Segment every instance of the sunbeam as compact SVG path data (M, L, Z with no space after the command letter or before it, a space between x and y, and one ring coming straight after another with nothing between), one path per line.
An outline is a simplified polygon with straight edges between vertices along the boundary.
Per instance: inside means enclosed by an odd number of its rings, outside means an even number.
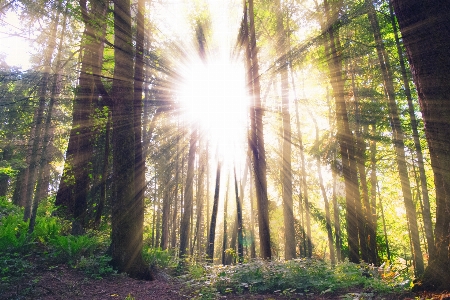
M179 88L179 100L182 111L183 117L188 124L198 127L202 136L209 141L212 151L217 151L220 159L229 160L242 160L245 153L240 153L246 148L244 144L247 125L248 100L246 95L243 65L235 64L225 58L213 59L206 62L198 60L186 65L182 75L183 80Z

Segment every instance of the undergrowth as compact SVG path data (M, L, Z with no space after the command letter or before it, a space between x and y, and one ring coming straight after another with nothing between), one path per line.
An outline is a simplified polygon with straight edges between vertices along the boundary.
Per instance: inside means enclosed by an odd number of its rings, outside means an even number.
M195 264L190 267L188 274L184 276L193 292L194 299L215 299L218 295L251 293L258 294L280 294L295 297L306 297L313 294L320 295L331 293L340 293L357 289L370 293L384 294L391 293L400 293L410 287L410 281L408 277L412 274L402 274L397 271L389 271L389 274L379 275L377 269L363 264L359 265L347 261L339 263L335 267L331 267L327 262L315 259L297 259L288 261L272 261L254 260L246 263L231 266L199 264Z
M189 257L178 260L174 258L174 254L169 251L144 246L143 257L148 265L179 277L181 281L186 282L193 299L214 299L221 295L232 294L281 294L289 297L300 298L307 297L312 294L319 295L338 293L355 290L378 294L389 293L398 293L410 288L412 275L407 267L393 265L379 273L378 269L362 264L354 264L346 261L331 267L328 263L318 259L299 259L288 261L272 261L254 260L241 264L226 266L203 263L204 259L197 256ZM82 271L89 277L98 279L116 273L109 264L111 258L105 253L110 243L108 230L91 231L84 235L76 236L69 235L70 223L48 214L48 201L43 203L47 208L39 210L33 234L28 234L28 222L23 221L23 210L13 205L2 196L0 203L0 290L15 285L26 277L31 277L35 269L45 267L49 268L62 263Z
M24 278L31 275L36 268L51 267L56 264L64 264L82 271L87 275L94 278L98 278L115 273L109 265L111 258L104 253L109 245L109 236L106 232L92 231L84 235L74 236L69 234L70 222L50 215L48 209L38 209L35 228L32 234L28 233L29 221L23 221L23 210L9 202L4 197L0 197L0 291L19 282ZM44 201L39 205L48 206L50 201Z

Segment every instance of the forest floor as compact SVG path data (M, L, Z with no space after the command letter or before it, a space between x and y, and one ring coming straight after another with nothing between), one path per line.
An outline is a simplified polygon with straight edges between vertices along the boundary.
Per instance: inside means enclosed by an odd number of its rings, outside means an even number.
M163 273L159 273L155 281L145 281L135 280L123 275L110 275L96 279L88 276L82 271L63 265L55 265L35 268L25 276L1 287L6 290L0 291L0 299L129 299L152 299L167 300L190 299L263 299L267 300L272 299L367 299L375 300L389 299L450 299L450 293L435 294L431 293L415 293L385 294L381 295L355 290L344 291L337 294L316 295L312 294L302 295L294 294L290 295L270 294L243 294L239 295L233 294L203 297L199 293L178 279L169 276Z

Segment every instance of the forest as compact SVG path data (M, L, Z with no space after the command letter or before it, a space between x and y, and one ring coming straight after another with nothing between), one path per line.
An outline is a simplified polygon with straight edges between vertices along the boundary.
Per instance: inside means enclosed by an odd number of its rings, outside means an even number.
M450 255L450 2L433 0L111 0L0 0L0 267L0 299L214 299L224 297L231 299L374 299L433 298L450 299ZM106 278L128 284L129 290L116 292L111 284L94 297L93 288ZM136 282L149 283L146 293L137 292Z

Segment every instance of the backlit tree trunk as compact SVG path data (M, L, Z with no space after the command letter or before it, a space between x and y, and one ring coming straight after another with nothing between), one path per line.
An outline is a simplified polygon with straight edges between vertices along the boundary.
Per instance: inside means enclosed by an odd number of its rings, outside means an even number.
M216 173L215 190L214 195L213 206L211 216L211 223L209 229L208 239L207 258L210 262L213 262L214 253L215 239L215 234L217 217L220 186L221 163L219 162L218 161Z
M409 81L406 69L404 55L398 34L397 24L395 18L393 10L392 1L389 0L389 6L391 21L394 33L402 78L404 88L404 92L407 100L411 126L413 134L414 145L416 150L418 167L419 167L419 171L420 185L422 194L423 206L422 216L425 229L425 234L427 241L429 256L433 257L434 251L434 240L431 217L429 195L427 183L427 178L425 173L424 162L422 147L420 143L418 128L418 121L415 115L415 111L410 88L410 81Z
M191 224L191 220L193 201L193 193L194 173L195 157L197 145L198 134L198 130L194 127L190 139L190 144L188 158L187 171L185 188L184 197L184 208L183 213L180 224L180 258L183 258L184 255L188 254L189 246L189 240Z
M269 206L267 191L266 164L263 127L263 109L261 105L259 71L259 67L257 55L256 39L254 17L253 0L248 0L248 11L246 2L244 6L244 28L246 32L244 34L246 41L246 53L249 70L249 83L253 103L250 111L251 131L249 142L252 153L256 196L257 202L260 245L260 256L264 259L271 259L270 231L269 224Z
M131 21L131 4L129 0L123 1L114 1L114 30L115 34L114 45L114 51L115 63L112 88L113 104L112 114L113 128L113 168L114 190L112 200L112 239L111 243L112 261L113 266L120 272L127 272L132 278L153 279L148 267L146 267L142 257L143 237L143 225L144 203L136 198L135 183L135 146L133 100L134 91L133 82L129 75L133 73L133 55Z
M396 154L396 160L401 183L402 190L407 217L411 234L413 250L413 256L415 271L416 275L421 275L424 270L424 265L420 241L418 226L416 209L413 200L406 162L406 156L404 147L404 134L401 125L398 111L398 107L395 98L395 91L393 83L394 78L392 72L388 55L385 49L380 30L378 21L373 3L368 0L365 1L368 9L368 16L375 39L377 52L383 77L384 84L388 100L389 119L393 134L393 142Z
M349 253L349 260L355 263L359 263L358 222L358 212L356 208L356 202L360 200L358 185L357 170L355 155L355 143L353 134L350 130L345 99L344 88L345 79L342 73L342 61L340 45L339 34L336 27L334 13L330 9L329 1L324 1L325 14L328 21L328 27L326 30L327 35L325 43L325 52L329 57L327 59L330 72L330 80L333 91L333 97L335 101L336 112L337 138L339 143L342 162L343 173L345 186L347 230Z
M283 130L282 131L282 162L281 177L283 206L284 228L285 250L285 259L288 260L296 258L296 248L294 222L293 208L292 187L291 151L291 124L289 108L289 96L288 73L288 60L282 62L283 64L280 69L281 79L281 109ZM287 39L286 35L289 34L284 27L283 11L279 0L276 1L277 9L277 30L279 35L278 52L279 55L285 55L287 51Z
M419 101L425 126L425 132L428 143L436 190L435 254L430 259L420 284L426 289L432 289L450 290L450 237L450 122L450 70L450 57L447 52L450 47L450 29L448 21L450 17L450 3L446 1L395 0L393 2L405 46L419 97Z

